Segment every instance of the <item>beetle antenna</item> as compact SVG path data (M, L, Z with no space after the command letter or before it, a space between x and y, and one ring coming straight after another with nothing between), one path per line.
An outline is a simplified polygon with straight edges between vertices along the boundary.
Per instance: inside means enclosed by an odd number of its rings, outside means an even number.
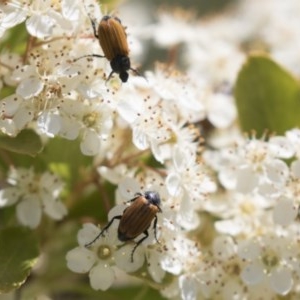
M104 58L105 56L97 54L88 54L90 55L85 55L75 59L74 58L73 62L79 61L77 60L87 57L93 57Z
M130 70L134 72L137 76L143 77L146 81L148 81L145 77L145 76L138 72L136 69L130 68Z
M144 76L139 73L136 69L131 68L129 69L135 73L135 74L139 76L144 77Z

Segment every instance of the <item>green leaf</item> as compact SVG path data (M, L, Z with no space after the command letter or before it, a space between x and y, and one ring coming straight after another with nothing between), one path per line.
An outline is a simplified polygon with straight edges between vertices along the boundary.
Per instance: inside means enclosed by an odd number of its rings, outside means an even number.
M0 98L1 100L13 94L14 92L15 94L15 88L8 86L4 85L0 90Z
M73 184L81 178L82 179L84 175L86 169L91 167L93 159L92 157L83 155L80 150L80 139L70 141L69 140L57 137L49 140L39 158L47 165L48 165L50 170L61 175L63 178Z
M238 112L239 121L243 131L249 131L254 129L259 136L267 129L278 134L282 134L289 129L300 126L300 86L298 81L289 73L269 58L262 55L251 55L242 68L238 76L235 89L235 95Z
M70 299L78 299L93 300L98 299L113 300L120 299L143 300L162 300L166 299L156 290L149 287L145 285L137 286L131 287L133 286L125 287L111 288L106 291L96 291L91 288L89 283L83 282L81 275L81 280L77 280L76 284L69 283L66 289L59 290L53 295L58 299L66 295L70 295Z
M107 197L106 201L108 202L109 208L105 206L105 202L101 193L96 187L91 188L87 189L86 193L83 193L81 197L74 203L70 209L68 216L69 218L73 218L78 219L83 217L87 217L92 218L100 222L107 223L107 209L112 208L115 204L114 197L115 199L115 186L107 182L103 184L102 188L105 192L105 196Z
M7 228L0 230L0 293L6 293L17 288L24 283L30 272L33 265L34 265L39 254L38 250L37 241L32 231L26 229L13 227L15 228Z
M26 49L27 41L29 37L29 35L26 29L25 21L21 23L6 31L6 33L1 40L0 46L0 50L3 51L15 52L21 54L25 53Z
M2 136L0 136L0 148L10 151L15 152L20 154L24 154L28 155L33 156L37 155L42 150L43 146L40 138L33 130L25 129L26 130L22 130L16 137Z

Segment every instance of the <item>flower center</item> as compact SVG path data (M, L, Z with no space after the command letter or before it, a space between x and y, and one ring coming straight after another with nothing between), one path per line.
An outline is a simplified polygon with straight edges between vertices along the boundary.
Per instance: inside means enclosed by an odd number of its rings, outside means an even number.
M262 256L262 261L264 265L265 265L267 269L270 269L278 265L279 261L279 260L275 252L271 250L269 250L266 254Z
M238 263L232 260L230 260L226 263L224 263L223 268L226 273L231 276L239 276L240 272L241 274L241 269Z
M99 114L95 112L91 112L93 113L86 114L83 118L83 123L88 127L94 127L94 125L98 122L99 116Z
M98 249L97 254L99 258L99 259L103 260L107 260L106 259L110 258L112 252L109 246L105 245L101 245Z

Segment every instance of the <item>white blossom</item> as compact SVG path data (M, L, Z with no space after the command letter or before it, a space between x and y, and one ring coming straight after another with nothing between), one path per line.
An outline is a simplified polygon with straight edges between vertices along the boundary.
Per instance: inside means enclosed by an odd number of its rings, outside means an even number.
M92 163L82 172L84 177L84 196L96 185L104 196L108 196L113 207L108 214L108 221L118 216L102 235L93 241L101 231L99 227L86 222L77 235L78 245L66 254L67 265L70 270L88 277L92 289L105 291L120 284L118 272L132 274L155 287L167 298L187 300L205 299L236 300L295 298L299 295L300 258L299 237L300 177L300 129L292 128L281 135L265 133L260 139L253 134L243 135L238 120L238 109L234 97L237 77L248 55L253 50L267 50L268 55L293 72L300 75L299 1L264 0L242 1L216 15L204 18L177 10L158 11L155 22L135 5L134 10L129 2L120 9L130 51L131 67L129 79L123 84L116 73L107 81L111 70L110 61L104 57L85 57L93 54L104 55L103 49L94 34L90 19L95 19L96 29L104 13L102 6L94 0L75 1L71 0L7 0L0 3L0 35L4 45L0 58L0 88L4 95L0 103L0 131L3 136L13 137L26 128L33 129L43 140L46 149L48 139L59 138L73 141L77 139L81 153L91 157ZM15 167L9 173L0 194L0 208L15 206L16 219L22 225L33 228L40 225L44 214L54 220L62 220L67 212L66 205L59 199L64 185L57 176L48 172L38 174L34 170ZM149 236L135 249L136 244L145 235L145 231L127 243L118 239L119 220L132 199L144 191L157 191L161 199L161 212L157 213L157 237L152 219L148 229ZM151 41L167 53L171 61L159 64L139 76L134 70L148 54L146 45ZM16 54L8 47L13 30L22 22L20 46L27 49L22 53ZM114 192L106 190L106 186L114 187ZM74 225L78 220L67 220Z
M0 207L4 207L16 204L16 213L18 221L23 225L31 228L35 228L40 224L43 212L51 218L55 220L60 220L67 214L67 210L64 204L60 201L59 197L63 187L62 181L54 174L46 172L41 175L35 173L33 169L27 169L20 168L16 169L11 169L7 179L9 186L0 191Z
M85 247L85 245L91 242L99 233L101 230L92 224L88 223L83 225L83 227L78 233L78 240L79 246L69 251L66 256L67 264L68 268L74 272L79 273L89 273L90 284L94 290L106 290L113 284L115 277L113 268L114 254L117 243L118 245L116 233L112 230L108 232L104 236L100 238L89 248Z

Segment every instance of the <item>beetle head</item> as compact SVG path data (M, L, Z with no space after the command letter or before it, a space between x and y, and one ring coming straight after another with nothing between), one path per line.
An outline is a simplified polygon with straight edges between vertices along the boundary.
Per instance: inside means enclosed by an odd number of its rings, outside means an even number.
M158 207L160 209L159 205L161 204L161 200L159 194L157 192L153 191L147 191L144 193L144 197L148 200L149 203L154 205Z

